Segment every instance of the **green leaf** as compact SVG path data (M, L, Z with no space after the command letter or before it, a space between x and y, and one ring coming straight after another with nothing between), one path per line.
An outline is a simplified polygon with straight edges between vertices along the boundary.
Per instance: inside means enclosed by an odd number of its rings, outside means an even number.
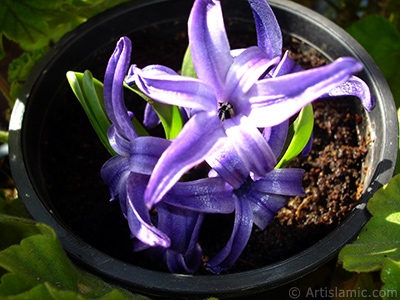
M400 174L400 135L399 137L399 151L397 155L397 160L395 168L394 175ZM400 108L397 109L398 125L399 131L400 133Z
M23 53L20 57L12 61L9 66L8 75L8 82L21 81L26 80L30 74L32 70L36 64L43 56L47 52L49 48L48 47L44 47L33 51Z
M26 211L19 198L11 198L9 197L4 189L0 189L0 214L4 214L6 215L20 217L27 218L29 217Z
M351 273L352 277L344 281L341 281L338 285L331 288L332 291L337 291L337 296L330 299L335 300L355 300L359 299L361 300L367 298L372 300L375 299L381 299L376 293L379 289L379 283L375 283L373 273ZM341 274L340 279L345 276Z
M83 18L90 18L95 15L112 7L125 2L129 1L133 2L136 0L68 0L66 4L63 5L63 11L68 12L72 14L77 14Z
M160 119L163 126L166 137L166 139L173 139L178 135L182 128L184 124L181 114L177 106L169 105L158 102L148 97L141 92L136 85L130 86L126 85L124 86L134 92L141 97L151 105L156 112Z
M0 62L6 55L3 44L3 36L0 31Z
M190 77L197 78L197 76L193 63L190 50L190 47L187 47L187 49L185 53L182 65L182 68L181 75Z
M400 250L399 252L400 243L400 174L391 179L389 183L377 191L373 197L369 201L367 207L373 216L363 229L356 241L351 244L344 247L339 254L339 261L343 263L343 267L349 271L366 272L378 270L382 269L386 258L396 260L400 260Z
M8 131L0 130L0 143L8 143L9 136L9 132Z
M301 110L298 116L289 129L288 136L286 143L288 145L283 155L275 168L280 168L289 162L301 153L304 148L307 144L311 136L313 129L314 122L313 109L311 103Z
M43 300L50 299L135 299L129 292L122 290L117 291L115 287L108 284L96 277L82 270L73 264L69 260L61 246L55 233L49 226L29 220L17 218L9 218L5 216L0 216L0 220L7 220L10 229L16 229L22 239L19 244L15 244L0 252L0 267L9 272L2 276L0 287L0 299L39 299Z
M102 88L102 83L95 79L93 77L89 70L82 73L69 71L67 74L68 81L75 95L79 101L89 119L89 120L97 134L103 144L112 155L116 154L110 145L107 136L107 132L112 122L109 120L105 111Z
M110 145L107 136L107 132L112 122L109 120L104 106L103 83L93 77L90 71L86 70L84 73L74 72L71 71L67 72L67 79L75 95L81 104L93 127L103 144L112 155L116 154ZM140 136L149 135L140 122L134 117L132 121L134 128Z
M381 279L384 284L381 290L382 300L390 299L398 299L398 296L400 296L400 263L391 259L387 258L385 261L384 266L381 273Z
M387 19L382 16L376 15L371 15L356 22L346 30L367 50L379 67L386 79L392 91L398 109L400 106L400 85L398 84L400 81L400 74L398 71L400 68L400 33L397 31L395 26Z
M3 298L1 299L20 300L87 300L92 299L83 296L72 291L65 291L55 288L51 285L46 282L36 286L32 289L26 292L17 295L13 295L9 297ZM96 299L103 300L126 300L127 298L122 295L119 291L113 290L108 294L102 297ZM139 298L133 298L136 299L141 299Z
M65 1L61 0L47 1L49 0L38 0L34 1L26 0L21 0L17 1L11 0L1 0L0 11L0 31L9 39L18 43L26 50L37 49L48 45L54 34L58 29L55 23L59 17L63 21L65 21L62 16L62 6ZM76 21L77 17L70 14L68 22ZM48 22L55 21L50 25Z
M0 237L1 235L0 244L0 250L4 250L12 245L17 244L23 239L32 235L40 233L40 229L35 226L35 222L33 220L21 218L19 217L0 214Z

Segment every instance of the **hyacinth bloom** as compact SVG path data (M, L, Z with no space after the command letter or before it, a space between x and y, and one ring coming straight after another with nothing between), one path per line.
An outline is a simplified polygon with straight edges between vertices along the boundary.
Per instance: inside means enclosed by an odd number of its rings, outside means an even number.
M191 110L191 116L180 133L160 158L150 179L145 195L145 202L148 208L159 202L168 191L180 178L183 174L212 154L223 143L231 143L248 170L258 179L273 169L276 163L273 153L257 128L277 125L285 121L308 104L339 86L348 82L351 77L362 69L362 65L353 58L340 58L326 66L274 77L270 76L260 79L267 71L279 65L281 58L281 34L277 34L279 26L266 1L249 1L255 16L260 46L247 48L233 60L224 25L220 2L215 0L196 0L193 6L188 23L190 50L198 79L181 76L165 66L153 65L140 69L134 66L129 70L127 84L135 83L148 97L163 103L184 107ZM221 120L221 109L229 108L229 118ZM371 97L364 97L366 103L371 102ZM274 29L271 34L266 34L270 28Z
M131 48L130 42L126 41L123 43L119 43L109 61L104 82L104 97L106 110L112 124L108 132L108 137L110 144L117 154L105 163L101 171L102 178L109 187L112 199L118 198L122 212L128 222L132 236L137 239L135 252L144 249L143 245L154 247L169 248L165 252L165 260L171 271L176 272L188 272L193 273L198 267L201 260L201 249L197 242L197 238L204 213L231 213L234 209L232 198L233 188L220 178L205 178L194 181L178 183L165 195L163 203L156 206L158 213L157 220L153 220L144 202L144 193L150 176L160 156L169 146L172 142L162 138L138 135L131 121L133 114L127 111L124 105L123 92L123 81L129 64Z
M258 45L237 51L231 51L224 26L220 2L216 0L195 0L189 20L189 40L193 62L198 78L185 77L164 66L152 65L140 69L130 63L131 43L128 38L121 38L109 62L104 79L104 96L106 109L112 125L109 131L109 142L118 155L112 158L103 166L102 177L109 186L112 198L118 197L124 215L128 221L132 236L136 238L135 252L150 247L162 257L172 272L194 272L201 262L201 250L197 240L204 215L208 213L235 213L235 221L231 236L225 247L207 263L214 274L230 267L238 257L247 243L253 224L264 230L270 220L286 203L285 196L300 195L304 193L301 184L303 169L273 169L286 139L289 118L318 97L352 95L360 97L366 109L372 109L374 103L364 82L352 75L361 70L361 64L351 58L341 58L326 66L310 70L303 70L288 57L287 53L282 57L282 38L279 26L267 2L263 0L249 0L256 23ZM132 114L126 110L123 99L123 80L128 84L136 84L144 94L157 101L182 107L189 111L189 118L179 135L171 141L156 137L139 137L131 122ZM183 174L204 160L211 166L210 177L191 182L177 182ZM146 110L148 125L156 124L153 111ZM156 217L149 214L152 207L158 211Z

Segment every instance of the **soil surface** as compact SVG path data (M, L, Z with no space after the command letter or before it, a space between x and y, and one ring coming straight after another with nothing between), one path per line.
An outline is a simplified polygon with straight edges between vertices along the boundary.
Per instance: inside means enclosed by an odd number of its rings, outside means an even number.
M354 99L345 98L340 100L320 100L314 103L315 115L314 144L309 156L296 158L289 167L300 167L308 171L304 177L304 186L307 196L290 198L287 204L263 232L255 228L249 242L242 255L230 272L236 272L260 267L283 259L308 247L322 238L336 227L350 212L357 203L363 160L367 150L365 139L360 137L356 128L362 126L363 118L353 107ZM129 230L117 201L109 202L108 188L100 178L100 168L110 157L99 141L78 102L67 86L61 92L62 96L55 104L47 122L48 131L44 133L40 159L48 165L43 170L43 175L48 185L52 208L71 231L91 245L110 255L140 266L166 270L164 266L156 263L144 253L133 253ZM233 215L215 217L209 216L205 221L200 239L204 252L204 261L223 247L231 232ZM162 45L156 48L157 53L165 52L170 54L165 58L156 57L142 62L143 66L152 63L160 63L179 70L180 62L171 58L182 58L186 47L187 38L184 33L171 38L167 36L161 40ZM325 59L315 52L294 40L288 40L294 58L305 68L315 67L326 63ZM98 79L102 80L106 62L100 64L112 54L112 49L106 49L99 54L87 66ZM140 43L140 36L135 44L135 58L139 58L156 46L150 44ZM243 42L249 40L238 34L230 38L232 48L244 47ZM128 100L128 106L136 101L132 95ZM207 270L203 268L198 273L209 274Z

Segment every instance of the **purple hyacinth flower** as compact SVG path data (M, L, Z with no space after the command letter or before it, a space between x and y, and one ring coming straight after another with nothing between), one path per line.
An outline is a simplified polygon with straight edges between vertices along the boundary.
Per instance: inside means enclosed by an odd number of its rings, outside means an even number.
M220 2L215 0L195 0L189 19L189 40L193 63L199 79L185 77L164 66L154 65L141 69L134 67L130 69L127 84L135 82L144 94L157 101L192 109L192 116L185 125L181 132L160 158L150 179L145 198L146 205L150 207L159 202L162 198L184 173L208 157L216 149L216 145L229 140L248 169L258 177L272 170L276 162L272 151L258 131L257 127L269 127L282 123L310 103L339 85L344 83L354 74L362 70L362 65L353 58L341 58L326 66L272 78L259 79L267 70L278 65L281 56L272 57L277 51L275 45L271 51L267 52L258 47L252 47L245 49L233 60L225 29ZM267 18L257 10L258 5L269 5L264 1L251 1L253 11L256 17L258 32L266 32L269 25L277 27L276 18ZM230 118L223 120L219 118L222 109L229 109ZM265 38L274 39L264 34ZM262 45L268 45L267 40Z
M118 43L114 52L109 61L104 80L104 94L105 106L112 125L109 129L108 134L109 143L118 154L106 162L102 168L101 175L104 181L109 187L112 200L118 197L123 214L127 220L133 237L150 246L170 247L176 242L153 223L148 209L144 201L144 193L150 176L162 153L170 146L171 142L162 138L146 136L140 137L136 132L131 121L133 114L126 110L123 97L123 83L126 71L130 62L130 41L123 37ZM195 216L206 213L232 213L235 207L231 200L233 188L220 178L205 178L196 181L177 183L165 196L165 205L171 206L176 213L177 210L188 211ZM193 226L182 230L190 231Z

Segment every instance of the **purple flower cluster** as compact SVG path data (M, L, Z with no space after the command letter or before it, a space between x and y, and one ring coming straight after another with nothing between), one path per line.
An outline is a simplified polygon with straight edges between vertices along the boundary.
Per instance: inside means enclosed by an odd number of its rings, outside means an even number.
M106 111L113 125L109 128L108 137L111 145L117 154L104 164L101 173L104 181L109 185L112 199L118 198L124 215L128 222L134 242L134 251L140 251L148 248L165 261L171 272L195 273L202 261L202 250L197 240L205 214L235 214L234 225L229 242L206 264L212 272L217 273L232 266L246 246L254 224L262 230L286 202L286 196L303 195L302 184L303 169L275 169L277 158L283 149L287 134L289 118L313 101L324 96L353 95L358 96L367 110L373 109L374 103L365 83L353 75L362 69L362 65L353 58L341 58L326 66L304 71L288 57L287 53L282 56L282 34L276 19L266 0L248 0L254 15L257 30L258 46L232 51L226 34L220 2L216 0L195 0L188 23L190 49L197 78L181 76L175 71L160 65L151 65L141 69L131 64L131 41L124 36L120 39L109 61L104 80L104 95ZM150 136L139 136L131 122L133 114L127 111L124 102L123 83L137 86L145 95L158 102L179 106L187 121L178 136L171 140ZM207 178L190 181L180 181L181 177L190 170L201 163L207 163L210 168Z

